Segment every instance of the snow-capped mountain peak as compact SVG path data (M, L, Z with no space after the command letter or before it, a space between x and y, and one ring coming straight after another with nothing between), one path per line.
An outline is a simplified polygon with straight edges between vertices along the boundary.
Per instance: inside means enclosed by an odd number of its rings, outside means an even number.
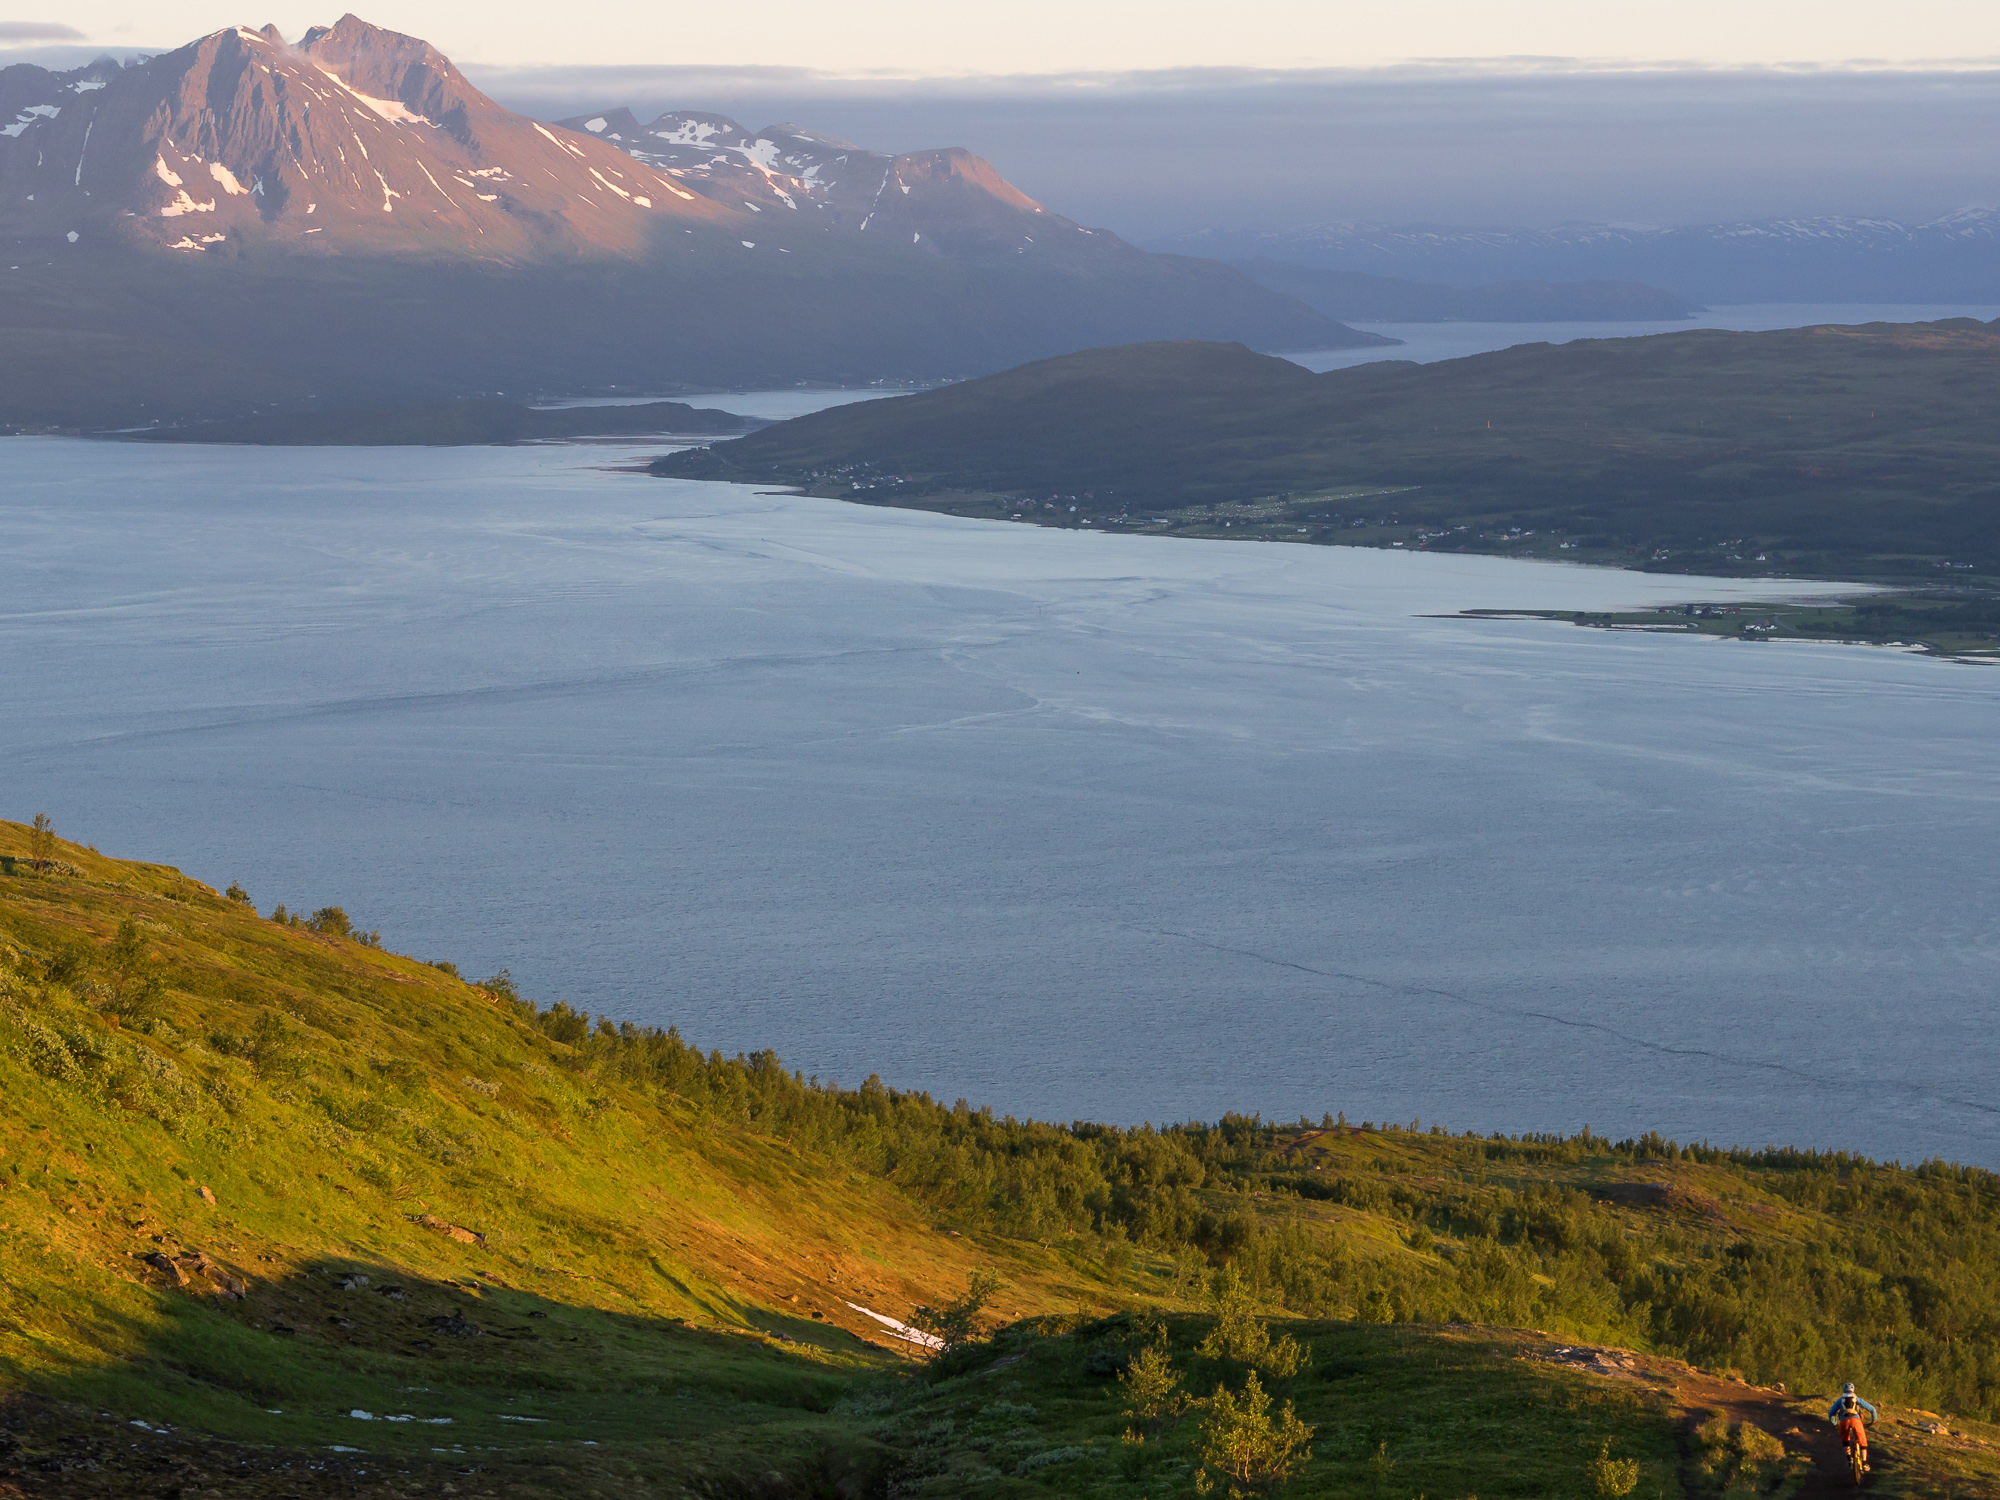
M69 232L179 251L272 246L315 252L415 252L510 260L579 252L639 253L649 244L660 216L715 219L715 206L611 145L511 113L484 97L431 45L348 16L289 45L275 28L230 27L130 67L97 65L70 74L17 66L0 77L0 232L17 241Z
M987 161L958 147L897 155L873 151L788 121L751 131L725 115L694 111L670 111L641 126L627 109L609 109L563 120L564 127L615 143L636 158L710 200L760 213L775 212L828 231L891 240L934 254L964 257L1060 257L1133 252L1117 237L1059 217L1006 181Z

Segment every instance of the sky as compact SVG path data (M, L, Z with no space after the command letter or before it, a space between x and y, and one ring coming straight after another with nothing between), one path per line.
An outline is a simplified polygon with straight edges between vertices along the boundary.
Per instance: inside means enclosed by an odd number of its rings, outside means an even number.
M1705 66L1957 63L2000 60L2000 6L1976 0L1681 0L1675 5L1606 4L1603 0L1408 0L1235 0L1226 7L1186 0L997 0L941 6L933 0L762 0L756 7L649 3L531 4L518 0L387 0L367 20L424 37L460 61L500 66L631 62L662 65L749 63L912 77L1151 70L1187 67L1324 68L1376 67L1419 59L1554 59ZM119 47L167 46L226 25L275 21L288 37L337 14L290 0L241 14L206 0L73 0L36 9L36 0L6 0L0 22L67 25L87 43Z
M463 0L400 0L363 18L431 40L501 103L553 120L624 103L646 118L668 106L726 112L752 128L789 120L881 150L966 145L1052 209L1144 242L1211 227L1283 228L1340 220L1540 227L1567 222L1703 223L1838 214L1920 221L2000 196L2000 4L1684 0L1672 8L1549 0L1419 0L1394 6L1240 0L1228 7L1028 0L949 7L890 0L721 6L468 4ZM275 22L290 37L339 13L279 5L240 14L204 0L68 0L59 10L0 0L0 59L76 64L98 51L162 50L227 24Z

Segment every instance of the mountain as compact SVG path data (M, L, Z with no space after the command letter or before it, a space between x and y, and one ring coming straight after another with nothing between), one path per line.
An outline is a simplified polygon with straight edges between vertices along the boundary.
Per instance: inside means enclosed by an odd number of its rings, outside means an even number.
M279 248L297 254L424 254L515 260L598 253L629 257L645 252L664 222L712 225L733 217L602 142L553 129L492 104L428 43L375 28L349 15L288 45L274 28L223 30L129 68L96 64L77 75L19 66L0 71L0 118L11 119L0 162L0 236L17 255L86 237L187 254L222 247L237 254Z
M1329 347L1372 340L1213 261L1151 254L1043 211L971 154L950 149L897 159L882 215L850 213L850 184L817 180L811 211L780 212L787 177L776 166L730 200L720 174L642 161L599 133L537 122L494 105L428 44L347 16L288 45L275 29L230 28L125 68L108 61L61 73L21 64L0 71L0 324L11 357L0 364L0 429L91 427L239 415L252 409L615 389L663 393L722 385L946 379L1092 343L1169 335L1237 338L1268 348Z
M1126 1500L1186 1491L1217 1423L1175 1398L1259 1385L1321 1435L1300 1492L1349 1495L1366 1456L1412 1494L1587 1495L1596 1456L1634 1465L1649 1493L1771 1493L1836 1469L1841 1451L1810 1408L1857 1367L1882 1411L1877 1463L1906 1494L1988 1494L2000 1476L2000 1383L1978 1357L2000 1313L2000 1183L1976 1167L1880 1165L1849 1154L1499 1133L1241 1116L1164 1128L1034 1122L883 1085L841 1088L790 1073L770 1050L728 1058L678 1034L522 998L504 973L468 984L450 963L400 955L337 907L261 915L245 893L0 821L0 1489L12 1494L166 1500L174 1496L713 1496L986 1499L1058 1493ZM1164 1385L1159 1422L1133 1411L1142 1356ZM941 1352L912 1340L915 1323L955 1339Z
M780 423L738 440L666 455L652 466L661 475L793 484L841 498L1068 525L1133 526L1179 534L1540 555L1659 570L1882 579L1990 587L2000 576L2000 427L2000 322L1954 321L1738 333L1707 330L1514 348L1440 363L1378 362L1320 374L1240 346L1186 342L1091 350L889 402L863 403Z
M613 143L637 160L718 203L800 223L828 233L916 247L925 253L976 263L1021 266L1129 259L1140 253L1107 230L1091 229L1052 213L1003 179L990 163L958 147L897 155L875 152L786 123L751 132L724 115L674 111L641 126L627 108L563 120L563 127Z
M1882 219L1823 217L1672 227L1582 224L1540 230L1342 223L1279 231L1209 230L1160 242L1153 248L1232 260L1271 259L1322 269L1468 286L1495 281L1640 281L1700 303L1789 302L2000 303L2000 208L1972 207L1917 225Z
M1294 297L1333 317L1369 322L1542 322L1631 320L1668 321L1689 317L1696 309L1676 295L1635 282L1504 282L1466 288L1317 268L1264 259L1231 262L1258 284Z

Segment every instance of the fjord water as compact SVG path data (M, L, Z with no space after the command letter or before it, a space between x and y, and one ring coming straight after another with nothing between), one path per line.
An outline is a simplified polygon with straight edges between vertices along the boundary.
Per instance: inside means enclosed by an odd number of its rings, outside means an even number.
M302 909L337 902L394 948L484 973L506 965L531 995L680 1029L705 1047L777 1049L788 1064L853 1085L867 1075L1024 1115L1155 1121L1242 1111L1442 1122L1456 1129L1647 1131L1745 1144L1784 1142L2000 1165L1994 851L2000 832L2000 675L1881 649L1743 644L1428 615L1467 608L1598 607L1825 590L1648 576L1533 562L1096 535L970 521L610 472L633 453L607 447L428 450L203 449L16 439L1 442L0 778L8 817L49 810L61 833Z

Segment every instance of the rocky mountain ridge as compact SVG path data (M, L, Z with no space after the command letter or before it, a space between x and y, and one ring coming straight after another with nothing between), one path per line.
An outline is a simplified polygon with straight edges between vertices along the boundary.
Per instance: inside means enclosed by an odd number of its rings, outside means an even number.
M20 251L91 237L146 249L277 248L300 254L417 253L512 261L596 253L635 256L648 250L662 222L711 225L728 218L712 203L604 143L513 114L480 94L434 47L348 16L288 44L276 29L227 28L128 68L108 61L66 74L21 65L0 76L0 237Z
M562 127L607 141L686 188L727 206L798 221L843 236L907 245L926 253L964 260L1051 263L1099 260L1138 253L1109 230L1092 229L1058 215L1015 187L984 159L958 146L896 155L875 151L786 122L751 132L726 115L672 110L641 126L628 108L566 118Z

